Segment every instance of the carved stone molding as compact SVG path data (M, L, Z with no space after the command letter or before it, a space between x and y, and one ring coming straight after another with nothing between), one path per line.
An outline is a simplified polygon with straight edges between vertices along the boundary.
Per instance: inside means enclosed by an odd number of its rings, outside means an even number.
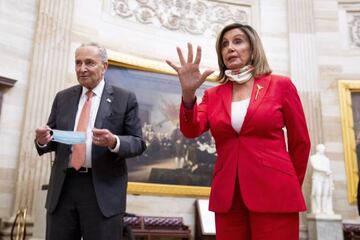
M17 81L17 80L12 79L0 76L0 117L1 115L2 105L3 97L5 89L7 89L14 86Z
M339 30L343 37L342 39L342 47L346 49L360 49L360 2L356 1L340 0L338 4L339 8Z
M13 87L17 81L17 80L12 79L0 76L0 88L5 87Z
M348 12L349 20L348 25L350 38L351 46L354 47L360 48L360 11L356 12Z
M212 2L200 0L135 0L131 1L125 0L113 0L112 5L112 10L114 14L129 21L136 22L143 24L150 24L156 26L165 28L174 31L178 31L196 35L204 35L210 37L216 36L217 32L225 25L234 22L250 24L251 16L251 5L237 5L228 3Z

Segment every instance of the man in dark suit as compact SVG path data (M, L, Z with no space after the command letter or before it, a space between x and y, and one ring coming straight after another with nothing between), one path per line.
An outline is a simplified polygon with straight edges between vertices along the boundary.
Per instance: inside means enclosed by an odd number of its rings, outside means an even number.
M125 211L127 186L127 175L126 158L133 157L142 153L146 147L142 137L141 125L138 115L138 104L134 94L123 89L107 84L103 77L108 66L106 50L96 43L81 44L75 53L75 66L77 78L80 84L61 91L55 97L46 127L37 128L35 142L37 150L40 155L48 152L55 151L55 159L52 167L46 204L47 214L46 239L51 240L103 240L107 239L114 240L121 239L123 222L122 218ZM79 131L86 132L86 143L70 145L52 141L51 129L71 131Z

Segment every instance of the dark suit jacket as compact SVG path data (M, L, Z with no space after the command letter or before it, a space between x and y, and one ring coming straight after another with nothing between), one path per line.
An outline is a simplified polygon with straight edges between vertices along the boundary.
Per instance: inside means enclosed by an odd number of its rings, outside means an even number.
M127 170L125 158L133 157L142 153L146 147L142 137L140 120L138 116L138 106L136 98L134 94L123 89L105 83L105 85L95 122L95 128L107 129L118 136L120 140L120 148L118 153L112 153L108 148L92 145L92 175L96 195L99 206L104 216L108 217L125 212L127 187ZM52 151L56 152L55 159L52 167L46 204L46 208L50 213L54 211L58 203L69 163L71 151L71 145L68 145L54 142L50 142L45 148L36 147L40 155ZM47 125L53 129L74 131L74 127L78 104L82 89L81 85L77 85L61 91L56 95L48 121Z
M217 212L225 212L230 209L234 192L235 182L238 177L243 199L246 205L251 211L260 212L294 212L303 211L307 208L300 188L305 174L310 148L310 141L304 114L300 100L295 87L288 78L275 75L263 75L255 79L250 101L242 127L239 134L231 126L231 110L233 83L229 82L206 90L201 104L190 110L181 105L180 116L180 128L186 137L196 137L205 131L210 130L215 140L218 157L214 169L209 206L210 210ZM288 150L285 141L283 127L287 128Z

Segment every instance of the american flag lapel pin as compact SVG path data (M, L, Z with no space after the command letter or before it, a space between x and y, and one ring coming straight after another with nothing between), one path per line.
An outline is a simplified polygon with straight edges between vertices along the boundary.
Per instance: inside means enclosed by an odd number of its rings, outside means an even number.
M255 97L255 100L257 100L258 95L260 91L263 87L261 85L257 84L256 85L257 89Z

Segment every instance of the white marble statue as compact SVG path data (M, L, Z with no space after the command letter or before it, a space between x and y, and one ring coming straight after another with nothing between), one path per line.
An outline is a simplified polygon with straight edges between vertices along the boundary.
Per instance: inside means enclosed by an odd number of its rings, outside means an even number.
M322 144L318 144L316 147L316 153L310 157L310 163L313 169L312 179L311 200L311 209L312 213L317 214L334 214L333 210L332 201L332 193L334 189L333 184L332 176L332 172L330 169L330 163L329 159L325 155L325 146Z

